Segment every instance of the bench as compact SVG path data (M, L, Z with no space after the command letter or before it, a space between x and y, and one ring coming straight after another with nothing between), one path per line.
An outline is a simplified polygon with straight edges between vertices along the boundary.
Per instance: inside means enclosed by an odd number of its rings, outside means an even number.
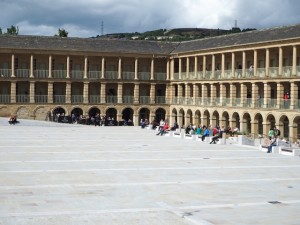
M279 153L283 155L298 156L300 156L300 148L285 147L279 146Z
M278 154L280 151L280 146L272 146L272 153L274 153ZM268 151L268 146L266 145L260 145L259 148L261 151L266 152Z
M177 138L181 138L181 133L175 132L173 133L173 137Z
M196 135L186 134L185 134L184 138L187 139L196 140Z

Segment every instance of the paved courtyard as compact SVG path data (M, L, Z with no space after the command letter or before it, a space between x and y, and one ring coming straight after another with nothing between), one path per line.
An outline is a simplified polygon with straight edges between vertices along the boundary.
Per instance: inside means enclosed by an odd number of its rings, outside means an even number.
M255 148L233 145L211 145L201 142L170 137L156 136L154 131L141 129L137 127L98 127L78 125L70 125L23 120L17 125L8 125L5 117L0 122L0 225L143 225L185 225L190 224L213 225L300 225L300 157L295 157L264 153Z

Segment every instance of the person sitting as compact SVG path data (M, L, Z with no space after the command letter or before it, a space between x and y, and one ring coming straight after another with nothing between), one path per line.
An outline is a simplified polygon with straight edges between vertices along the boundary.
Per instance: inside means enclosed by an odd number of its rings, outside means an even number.
M10 116L9 120L8 121L8 122L10 125L14 125L19 122L17 120L16 117L16 116Z
M174 131L177 129L179 128L177 127L179 127L177 122L175 120L173 127L171 127L171 130Z
M217 134L213 137L211 142L209 143L212 144L212 143L216 144L216 140L217 141L221 138L222 138L224 132L224 128L222 127L223 128L219 130Z
M203 142L206 136L207 138L209 135L209 128L208 130L206 126L203 126L203 134L201 138Z
M158 133L155 135L161 135L161 136L166 133L166 132L169 128L168 123L165 123L162 129L160 129Z

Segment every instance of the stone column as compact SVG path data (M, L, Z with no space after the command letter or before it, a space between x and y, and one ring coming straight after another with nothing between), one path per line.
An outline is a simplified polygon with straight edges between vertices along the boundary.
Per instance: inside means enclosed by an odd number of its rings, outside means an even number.
M11 81L11 85L10 96L11 94L10 99L10 103L16 103L16 81Z
M181 85L182 84L178 84L178 99L181 99L183 96L183 89Z
M214 79L215 76L215 67L216 69L215 64L215 56L213 53L212 58L212 62L211 75Z
M224 77L225 75L225 55L223 52L221 56L222 56L222 57L221 61L222 59L221 65L222 69L221 67L221 77Z
M243 108L245 105L247 94L247 88L246 84L242 83L241 84L241 104Z
M67 71L66 78L70 78L70 58L71 57L67 56Z
M189 77L189 71L190 61L188 56L186 59L186 78L188 81Z
M183 59L179 58L179 80L183 79L182 78L182 60Z
M203 59L203 77L207 76L206 75L206 57L204 54Z
M170 63L169 59L167 59L166 72L166 80L169 81L170 79Z
M225 104L226 102L226 88L225 84L221 83L220 86L220 102L221 106L227 105Z
M235 103L236 95L236 86L232 83L230 83L230 105L233 106L234 101Z
M197 80L197 74L198 76L197 72L198 74L198 58L199 57L195 56L194 63L194 76Z
M122 83L118 83L118 98L117 96L118 100L117 99L118 103L118 104L122 104L123 102L123 84Z
M246 53L247 52L243 51L242 56L242 77L245 77L246 73L246 68L247 70L246 65Z
M11 59L11 77L16 77L15 74L15 56L16 55L12 54Z
M139 104L139 85L140 84L136 83L134 85L134 104Z
M207 88L205 84L202 84L202 102L201 100L202 105L206 103L205 99L207 98Z
M154 80L154 58L152 58L151 61L151 78L149 79Z
M174 80L174 58L171 59L171 64L170 62L171 66L170 71L171 69L170 73L171 71L170 77L171 75L170 79L173 80Z
M270 131L270 126L269 122L262 122L263 126L263 133L264 135L268 135L269 129Z
M270 62L270 51L267 47L266 52L266 58L265 61L266 59L265 67L266 65L265 71L266 69L266 76L269 76L269 72Z
M278 72L279 76L282 76L283 68L283 51L282 47L279 47L279 71Z
M84 82L83 85L83 102L84 104L88 104L89 102L89 82Z
M137 80L138 80L138 58L135 58L135 70L134 79Z
M209 90L211 90L211 94L210 105L215 105L216 103L215 104L216 100L215 102L216 96L216 88L215 84L211 83L210 85L211 89Z
M284 92L284 88L282 84L283 83L277 83L277 103L276 108L280 109L279 108L281 107L281 103L283 98Z
M34 71L34 58L32 54L30 57L30 78L34 78L33 69Z
M53 104L53 82L52 81L48 81L48 102L49 104Z
M199 93L199 89L197 85L198 84L193 84L193 104L196 105L196 103Z
M150 104L155 104L155 84L151 84L150 93Z
M103 103L101 104L106 103L106 83L101 83L101 87L100 94L101 98L100 96L100 102Z
M186 83L185 86L185 97L186 101L185 101L187 105L188 101L189 97L190 99L190 87L188 83Z
M271 93L270 88L270 84L269 86L268 82L264 82L263 85L264 83L264 99L263 106L264 108L268 108L269 107L268 105L268 101L270 98Z
M123 59L119 58L118 63L118 79L122 79L122 60Z
M49 62L48 67L49 65L48 70L49 68L48 73L48 78L52 78L52 57L50 54L49 58ZM48 97L49 99L49 96Z
M30 81L29 96L29 103L35 103L35 81Z
M104 79L105 77L105 57L102 57L101 68L101 79Z
M297 74L296 75L297 71L297 47L295 46L293 46L293 60L292 71L292 75L296 76Z
M88 58L89 57L85 56L84 61L84 79L87 79L88 77Z
M236 70L235 65L235 54L233 51L231 56L232 60L231 67L232 73L232 77L236 77L235 74L235 68Z
M66 104L71 104L71 82L66 82L66 101L65 99L66 103L65 101Z
M255 77L257 76L257 72L258 62L257 57L258 53L257 55L257 50L254 50L254 61L253 65L254 69L253 67L253 73Z
M251 104L251 108L254 108L257 104L256 105L257 98L256 98L258 95L258 87L256 83L252 83L252 89L251 93L252 91L251 96L252 94L251 98L252 98Z
M296 103L297 99L298 101L298 87L293 80L292 82L291 80L290 84L291 88L290 99L290 109L295 109L297 104Z

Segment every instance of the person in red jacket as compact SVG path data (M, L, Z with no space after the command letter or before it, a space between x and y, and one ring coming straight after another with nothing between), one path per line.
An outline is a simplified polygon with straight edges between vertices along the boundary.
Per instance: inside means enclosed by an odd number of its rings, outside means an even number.
M169 128L168 123L165 123L165 124L161 130L160 129L159 133L155 134L157 135L161 135L161 136L166 133L166 132Z

